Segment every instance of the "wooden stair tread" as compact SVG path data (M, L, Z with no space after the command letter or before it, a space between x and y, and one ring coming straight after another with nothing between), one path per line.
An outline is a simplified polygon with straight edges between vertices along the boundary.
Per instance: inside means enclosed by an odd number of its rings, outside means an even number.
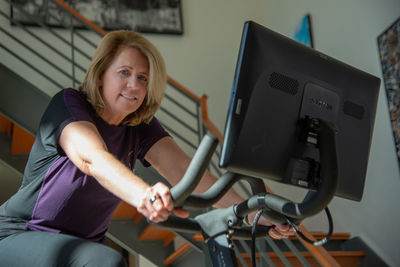
M350 238L350 234L348 233L333 233L331 237L330 236L330 240L347 240ZM328 233L316 232L310 232L310 233L313 237L314 238L319 240L320 239L324 238L327 234ZM197 234L193 236L193 238L196 242L200 242L205 240L201 234ZM296 240L299 238L295 235L292 235L288 237L291 240Z
M34 142L35 138L32 134L29 133L25 130L18 126L18 125L14 124L13 127L12 133L12 137L11 154L29 154Z
M333 233L329 239L330 240L346 240L350 239L350 234L348 233ZM325 238L325 237L327 234L328 233L318 232L310 232L310 233L315 239L319 240ZM290 240L294 240L298 239L296 235L293 235L289 237Z
M162 262L166 265L172 264L171 263L173 262L181 256L193 246L189 245L191 244L185 243L176 250Z
M138 224L143 217L143 215L138 212L137 209L124 201L121 201L120 203L114 212L112 216L112 218L133 218L135 224Z
M12 122L3 115L0 112L0 132L6 132L9 139L11 136Z
M35 139L35 137L24 129L11 121L6 117L0 113L0 132L6 132L8 137L11 138L11 154L29 154Z
M337 257L356 257L365 256L367 252L363 251L328 251L332 256ZM283 255L287 258L291 258L296 257L295 253L291 252L282 252ZM276 253L272 252L266 252L267 255L271 258L279 258L279 257ZM311 253L306 251L304 252L299 252L303 255L301 256L307 257L311 256L312 257ZM246 253L242 253L241 256L244 258L249 257L251 256ZM257 252L255 257L259 257L259 253Z
M324 266L333 266L340 267L340 264L334 259L330 253L321 246L314 246L311 244L302 240L303 239L299 239L302 243L318 260ZM313 234L303 227L301 224L300 229L305 236L309 239L316 242L316 238L312 235Z
M357 267L360 257L364 257L367 253L363 251L331 251L327 253L329 253L337 262L341 267ZM294 267L298 267L303 266L299 260L298 260L296 255L292 252L282 252L284 256L289 262ZM321 266L310 252L300 252L303 257L309 262L311 266ZM276 253L270 252L266 252L267 255L273 262L277 267L285 266ZM241 256L250 266L251 262L251 256L245 253L241 254ZM260 254L256 252L256 258L258 259L260 258ZM240 264L239 262L239 266L243 266Z
M163 246L165 247L167 246L175 239L176 235L172 232L168 230L154 227L150 225L148 225L142 232L139 236L138 239L139 241L148 240L162 240L164 241Z

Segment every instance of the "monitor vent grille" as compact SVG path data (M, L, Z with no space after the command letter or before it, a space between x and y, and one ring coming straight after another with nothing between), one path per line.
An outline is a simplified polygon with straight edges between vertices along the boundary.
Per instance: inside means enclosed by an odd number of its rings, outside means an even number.
M272 88L273 88L277 89L289 94L293 95L297 94L299 85L298 81L285 75L278 73L274 72L270 75L269 84Z
M343 112L347 115L351 116L359 120L363 120L365 111L364 107L353 102L349 101L345 101L344 104L343 108Z

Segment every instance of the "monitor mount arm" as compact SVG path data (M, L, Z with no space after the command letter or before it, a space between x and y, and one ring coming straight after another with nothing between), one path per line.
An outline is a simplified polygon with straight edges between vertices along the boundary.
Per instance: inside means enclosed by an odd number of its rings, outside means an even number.
M321 119L306 117L303 122L305 125L305 133L303 136L302 148L299 153L301 158L297 160L308 165L305 175L308 183L312 183L316 190L309 190L304 200L300 203L295 203L289 200L274 194L268 194L264 196L264 200L265 204L269 209L296 221L315 215L324 209L332 199L336 191L338 176L338 162L336 148L335 130L331 124ZM292 177L302 172L292 167L291 179L297 179L304 182L303 178ZM319 159L315 150L319 149Z

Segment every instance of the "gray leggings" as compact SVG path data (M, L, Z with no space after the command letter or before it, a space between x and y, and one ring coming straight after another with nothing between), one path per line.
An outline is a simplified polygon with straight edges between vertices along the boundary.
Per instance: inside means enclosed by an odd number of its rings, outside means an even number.
M111 248L101 244L89 241L72 236L45 232L33 231L29 231L12 235L0 241L0 267L24 267L28 266L37 267L68 267L66 266L80 267L84 266L89 267L120 267L127 266L121 254Z

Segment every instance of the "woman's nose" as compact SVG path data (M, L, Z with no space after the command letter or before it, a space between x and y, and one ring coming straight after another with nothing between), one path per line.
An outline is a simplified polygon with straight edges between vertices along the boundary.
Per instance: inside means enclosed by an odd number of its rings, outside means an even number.
M135 88L139 87L140 83L139 85L139 81L138 79L134 77L130 77L128 80L128 87L133 88Z
M129 88L142 90L143 89L147 89L148 83L147 84L147 79L142 77L143 76L137 75L132 75L129 77L127 77L127 81L126 79L127 85L125 85Z

